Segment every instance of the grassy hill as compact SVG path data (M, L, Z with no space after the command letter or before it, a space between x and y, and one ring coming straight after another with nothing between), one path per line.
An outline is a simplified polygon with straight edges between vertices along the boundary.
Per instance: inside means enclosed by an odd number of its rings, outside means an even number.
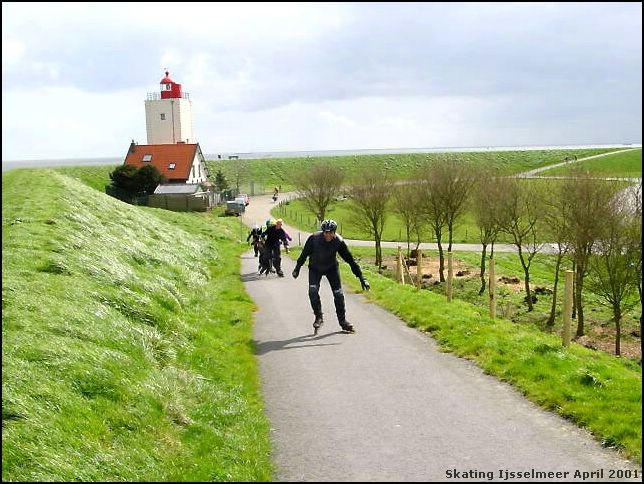
M263 481L272 479L267 421L263 413L251 340L252 305L239 278L239 254L247 248L236 242L237 226L209 214L182 214L124 204L54 170L12 170L3 174L2 318L3 480L44 481L192 481Z
M424 162L445 159L461 160L498 168L501 174L510 175L561 162L574 156L580 158L618 150L620 148L605 148L599 149L530 150L516 151L451 152L332 156L305 158L274 158L239 160L207 160L208 168L213 178L217 170L221 170L231 186L235 186L237 179L243 180L239 187L244 191L249 190L248 181L253 180L255 185L255 194L272 190L274 186L281 186L283 191L293 190L292 182L294 174L310 163L322 160L341 167L348 178L370 169L383 170L394 179L409 179Z
M563 166L543 171L538 175L547 176L557 176L568 175L574 169L579 167L597 176L604 177L626 177L631 178L642 177L642 148L620 153L612 154L608 156L581 161Z

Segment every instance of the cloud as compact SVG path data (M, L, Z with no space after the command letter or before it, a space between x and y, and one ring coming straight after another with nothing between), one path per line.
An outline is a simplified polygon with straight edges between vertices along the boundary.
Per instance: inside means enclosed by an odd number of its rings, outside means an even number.
M2 3L3 53L3 157L53 157L55 153L105 152L104 157L121 153L121 134L145 143L143 100L148 92L157 92L165 68L192 98L195 131L207 152L209 143L233 151L354 148L438 146L482 144L592 143L591 137L600 137L605 142L641 142L641 3L425 3L182 3L180 7L169 3L6 3ZM84 148L73 142L78 133L41 131L61 120L61 107L65 125L87 134ZM40 140L25 151L26 144L13 142L29 137ZM53 92L67 95L65 100L51 98Z

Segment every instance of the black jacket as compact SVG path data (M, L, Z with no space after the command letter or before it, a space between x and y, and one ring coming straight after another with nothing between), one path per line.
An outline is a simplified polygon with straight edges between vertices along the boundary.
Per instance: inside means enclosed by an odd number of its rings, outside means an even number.
M246 240L249 241L251 237L253 237L253 241L257 241L259 238L261 234L261 228L253 228L248 235Z
M329 242L325 241L323 232L319 231L309 236L295 266L299 270L309 256L309 267L315 269L323 275L336 268L339 264L335 254L339 254L345 262L349 264L354 275L360 279L362 278L362 273L360 268L354 259L342 237L336 234L335 238Z
M287 246L288 244L285 231L281 228L277 228L274 224L264 230L261 235L265 240L266 245L269 247L279 247L280 241L281 239Z

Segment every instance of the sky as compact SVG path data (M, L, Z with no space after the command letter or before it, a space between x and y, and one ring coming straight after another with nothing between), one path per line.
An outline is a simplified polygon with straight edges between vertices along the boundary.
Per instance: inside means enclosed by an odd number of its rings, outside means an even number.
M468 3L416 2L260 3L92 2L86 3L2 2L2 160L124 157L132 139L141 144L147 144L144 102L148 93L158 93L166 68L192 100L193 132L204 154L291 151L510 146L535 146L642 143L642 6L641 2Z

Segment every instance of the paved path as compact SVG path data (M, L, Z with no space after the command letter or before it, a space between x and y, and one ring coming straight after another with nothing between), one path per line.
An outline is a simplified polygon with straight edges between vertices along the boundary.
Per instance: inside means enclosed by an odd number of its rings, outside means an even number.
M609 472L642 470L598 445L588 434L553 414L540 410L510 387L483 373L473 363L438 351L433 340L367 300L360 294L346 294L348 319L356 325L357 334L341 334L334 316L331 290L325 281L320 291L326 322L316 337L311 334L312 315L307 296L307 266L296 281L290 275L295 263L287 257L282 258L286 278L257 276L257 260L250 251L242 257L242 276L248 292L257 305L254 333L266 411L271 424L277 470L276 479L280 481L471 481L504 480L503 471L520 472L561 473L508 480L525 482L562 481L572 482L609 481ZM269 204L254 196L245 215L250 225L265 221ZM595 472L593 478L581 479L582 472Z

